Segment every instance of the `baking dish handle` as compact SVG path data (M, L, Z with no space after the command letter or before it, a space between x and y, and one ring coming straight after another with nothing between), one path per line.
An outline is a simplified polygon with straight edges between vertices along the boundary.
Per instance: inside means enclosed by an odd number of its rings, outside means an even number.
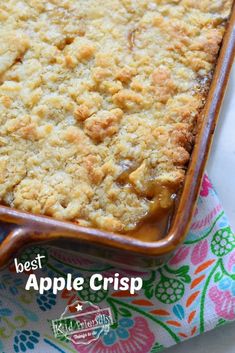
M9 229L9 233L5 232L5 233L0 240L0 268L4 267L11 260L12 256L16 255L19 250L26 246L36 242L44 242L47 238L47 233L36 231L30 228L23 226L17 226L10 230Z
M3 234L1 234L0 243L0 268L1 268L7 264L11 258L13 254L17 252L17 251L20 247L21 239L25 238L26 232L26 228L21 227L17 227L9 231L9 233L3 232Z

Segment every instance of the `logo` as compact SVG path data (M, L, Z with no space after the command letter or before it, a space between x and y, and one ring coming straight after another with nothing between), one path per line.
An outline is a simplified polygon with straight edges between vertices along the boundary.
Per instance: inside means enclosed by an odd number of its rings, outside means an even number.
M52 326L53 332L56 338L61 339L67 339L77 345L87 345L99 339L100 336L109 332L111 324L113 326L113 320L111 310L110 308L101 308L95 305L88 301L83 301L77 300L76 302L66 307L65 311L63 313L60 318L56 320L52 320Z

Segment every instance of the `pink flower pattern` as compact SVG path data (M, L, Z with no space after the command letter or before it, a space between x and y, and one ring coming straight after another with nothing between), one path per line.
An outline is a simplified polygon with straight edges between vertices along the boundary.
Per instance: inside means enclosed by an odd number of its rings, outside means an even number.
M212 189L212 185L207 175L205 175L203 179L200 195L200 196L204 197L208 196L210 188L211 189Z
M182 246L177 252L171 259L169 262L170 265L177 265L184 261L187 257L190 251L190 248L186 246Z
M204 240L195 245L192 252L191 259L192 264L196 266L197 265L204 261L206 259L208 252L209 249L208 242L207 240Z
M215 310L218 316L224 319L229 320L234 320L235 318L235 299L230 292L231 291L221 291L215 286L209 290L209 296L210 298L213 302L215 306Z
M233 252L230 257L228 263L228 270L233 273L235 272L235 252Z

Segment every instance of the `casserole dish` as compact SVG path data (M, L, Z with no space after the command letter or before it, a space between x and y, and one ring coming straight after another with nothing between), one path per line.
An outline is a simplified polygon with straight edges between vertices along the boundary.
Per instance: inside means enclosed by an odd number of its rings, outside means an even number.
M56 245L100 257L117 263L131 266L154 267L161 265L183 240L189 228L201 182L212 139L226 87L234 56L235 40L234 26L235 16L234 5L232 12L223 41L206 104L200 115L198 123L198 132L184 184L182 190L175 203L174 211L169 224L164 235L161 240L149 242L140 240L130 237L86 227L82 227L72 223L61 221L57 221L51 218L43 216L37 216L32 214L19 211L3 206L0 207L0 219L5 222L15 225L0 246L0 266L4 265L15 252L21 247L30 243L47 242L52 242Z

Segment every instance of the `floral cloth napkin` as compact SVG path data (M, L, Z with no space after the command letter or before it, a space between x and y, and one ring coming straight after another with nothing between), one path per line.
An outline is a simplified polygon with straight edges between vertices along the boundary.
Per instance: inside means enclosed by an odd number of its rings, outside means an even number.
M235 319L235 238L216 194L207 176L205 176L190 232L185 242L167 264L160 269L151 271L143 270L135 271L116 269L112 266L89 260L84 256L50 247L35 247L24 250L18 258L22 261L33 258L39 252L46 256L42 269L37 271L37 277L60 276L70 273L74 276L83 276L88 279L93 273L101 273L106 276L111 276L116 272L126 276L141 276L144 280L144 288L137 294L131 296L129 292L107 291L92 292L87 284L83 290L79 292L63 290L56 296L50 290L43 296L34 291L28 292L24 289L28 274L15 274L13 263L0 272L0 353L9 353L33 352L42 353L77 353L157 353L165 348L226 323ZM59 318L66 306L74 302L77 298L111 308L115 324L109 332L96 341L88 345L77 345L68 341L56 339L51 329L50 320Z

